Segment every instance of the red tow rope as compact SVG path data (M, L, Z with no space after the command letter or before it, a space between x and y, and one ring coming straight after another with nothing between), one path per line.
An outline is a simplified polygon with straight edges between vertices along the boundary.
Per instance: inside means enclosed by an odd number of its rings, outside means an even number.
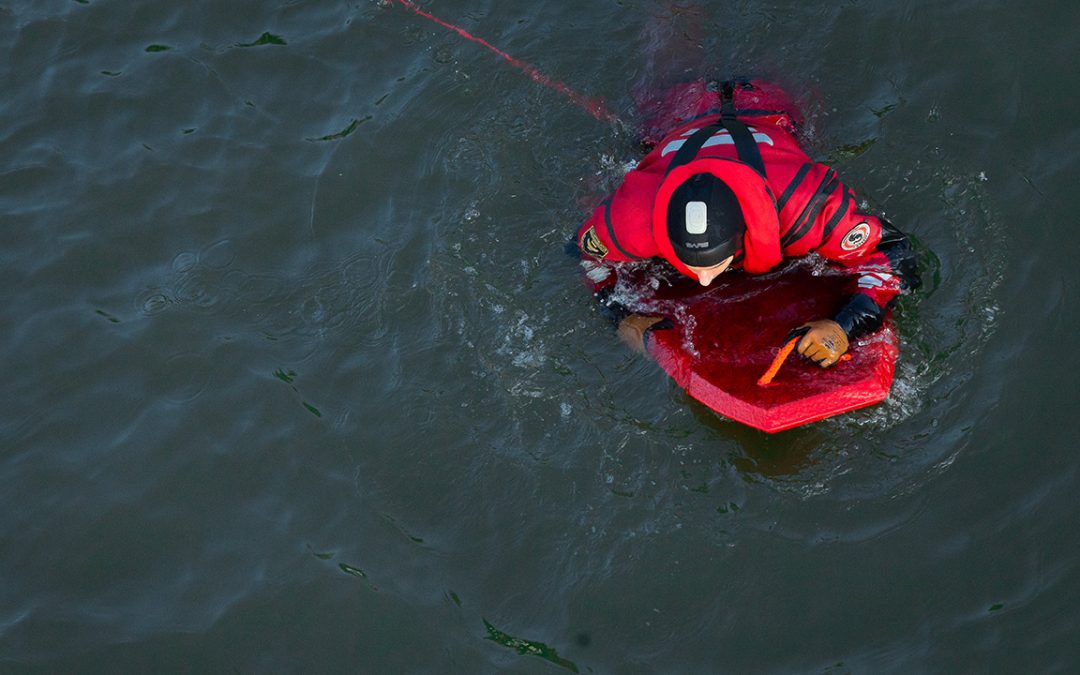
M549 78L534 67L515 58L486 41L471 34L464 29L443 20L423 10L409 0L395 0L401 5L414 13L454 32L466 39L485 47L523 72L535 82L564 95L599 121L615 122L619 119L608 110L601 99L588 98L562 82Z

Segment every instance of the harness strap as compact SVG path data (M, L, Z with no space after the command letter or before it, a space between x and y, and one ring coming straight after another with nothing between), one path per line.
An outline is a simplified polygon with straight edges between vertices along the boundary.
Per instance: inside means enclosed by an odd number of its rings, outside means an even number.
M693 161L706 142L717 132L724 128L730 134L739 160L747 164L763 177L765 177L765 168L756 142L747 126L736 118L737 111L734 105L733 86L732 82L725 82L721 90L721 116L719 120L700 129L690 136L676 152L667 169L665 176L675 168Z
M719 120L700 129L690 136L677 151L671 161L665 173L665 176L679 166L685 165L692 161L703 146L716 132L724 128L723 124Z
M763 177L765 177L765 168L757 144L747 126L736 118L737 112L734 103L734 90L733 83L729 81L724 83L721 90L721 116L720 123L730 134L734 143L739 159L749 165Z

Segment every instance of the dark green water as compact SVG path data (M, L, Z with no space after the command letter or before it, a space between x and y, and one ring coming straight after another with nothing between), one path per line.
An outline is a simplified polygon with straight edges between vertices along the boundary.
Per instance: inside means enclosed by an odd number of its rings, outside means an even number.
M590 96L602 96L623 123L606 125L477 46L392 4L373 2L0 0L0 186L3 400L0 416L0 672L697 673L1062 673L1080 670L1080 482L1077 470L1077 158L1080 154L1075 2L736 2L669 5L641 0L549 3L437 0L422 5ZM771 437L723 420L686 398L654 365L625 353L596 312L562 243L637 155L634 96L685 76L758 74L788 85L807 106L812 150L918 241L927 287L899 309L903 356L892 397L881 406Z

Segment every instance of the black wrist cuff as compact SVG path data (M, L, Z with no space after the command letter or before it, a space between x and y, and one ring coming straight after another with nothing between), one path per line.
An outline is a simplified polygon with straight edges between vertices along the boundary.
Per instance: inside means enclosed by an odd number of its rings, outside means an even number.
M648 347L649 340L653 331L670 329L674 327L673 322L669 319L665 318L647 327L643 332L643 337L642 335L643 342L646 348Z
M632 313L623 305L613 298L614 290L614 286L607 286L595 292L594 296L600 304L600 310L603 316L609 320L616 328L621 321Z
M851 297L844 307L837 313L834 319L844 331L851 341L878 329L884 319L886 310L878 305L869 296L860 293Z

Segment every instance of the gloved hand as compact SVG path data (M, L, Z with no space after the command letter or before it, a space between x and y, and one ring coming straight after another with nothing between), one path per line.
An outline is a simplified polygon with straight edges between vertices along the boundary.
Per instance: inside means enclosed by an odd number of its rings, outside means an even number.
M831 366L839 360L848 349L849 345L848 336L836 321L826 319L813 321L805 324L795 331L796 336L800 331L805 333L795 348L801 355L817 363L823 368Z
M663 329L672 327L671 321L662 317L631 314L619 321L617 330L619 337L633 350L640 353L645 353L645 335L651 330Z

